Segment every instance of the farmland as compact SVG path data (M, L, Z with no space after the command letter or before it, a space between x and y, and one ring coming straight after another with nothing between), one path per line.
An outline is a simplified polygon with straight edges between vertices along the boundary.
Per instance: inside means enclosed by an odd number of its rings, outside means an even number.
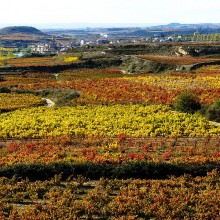
M220 129L217 111L213 121L209 117L220 96L220 72L219 65L204 65L190 72L167 70L157 73L151 72L126 74L122 64L104 66L102 62L111 61L115 57L95 58L95 64L91 60L74 53L50 57L10 58L7 62L8 68L12 67L19 71L30 66L49 66L73 64L80 65L54 72L32 71L21 73L3 72L0 83L0 220L17 219L21 220L40 219L163 219L218 219L220 214L219 176L220 154ZM136 55L140 58L168 64L188 65L213 61L218 61L218 57L179 57L148 54L150 55ZM200 108L193 113L180 111L175 108L178 97L187 92L193 95L200 104ZM52 107L48 107L43 99L50 99L56 104ZM2 68L7 68L3 60ZM89 66L85 66L86 61Z
M22 66L20 67L29 66L51 66L57 64L65 64L71 62L77 62L78 60L77 56L60 56L58 57L40 57L34 58L36 57L22 58L17 58L13 57L5 58L0 59L0 66L5 66L3 65L7 64L7 66L16 67Z
M139 55L138 57L143 59L147 59L162 62L166 62L172 64L193 64L203 62L205 62L219 60L218 58L214 59L206 58L187 57L180 57L164 56L148 55Z

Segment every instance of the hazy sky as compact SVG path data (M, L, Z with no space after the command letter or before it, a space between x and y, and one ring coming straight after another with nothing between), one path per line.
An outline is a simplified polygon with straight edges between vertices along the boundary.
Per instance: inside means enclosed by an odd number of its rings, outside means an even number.
M38 24L39 25L68 23L72 24L77 23L142 23L149 24L178 22L181 23L220 23L220 0L107 0L62 0L58 1L54 0L6 0L1 2L0 6L1 10L0 17L0 26L9 25L34 25Z

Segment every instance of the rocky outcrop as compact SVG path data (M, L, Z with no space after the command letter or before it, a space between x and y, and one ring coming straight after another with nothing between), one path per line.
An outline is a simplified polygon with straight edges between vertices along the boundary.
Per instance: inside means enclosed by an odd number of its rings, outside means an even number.
M204 62L192 65L191 66L189 70L192 71L204 66L215 65L220 65L220 60L216 61Z
M143 59L133 56L126 56L122 58L123 63L122 63L121 67L125 72L126 73L148 73L158 73L167 70L174 70L178 67L175 65L173 65L165 63L158 62L150 60Z
M178 56L186 56L190 54L187 52L187 51L182 48L184 47L180 47L177 49L179 50L174 53Z
M188 55L193 56L220 56L220 45L186 45L182 46L182 49L188 53Z

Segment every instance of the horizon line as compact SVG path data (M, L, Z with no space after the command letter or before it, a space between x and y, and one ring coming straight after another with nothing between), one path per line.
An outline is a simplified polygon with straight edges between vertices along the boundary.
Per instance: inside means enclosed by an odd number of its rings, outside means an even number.
M149 27L163 25L175 24L184 25L204 25L209 24L216 25L220 25L220 23L208 22L196 23L184 23L178 22L158 23L96 23L86 22L66 23L58 23L54 22L54 23L7 23L0 23L0 28L2 28L12 26L29 26L36 27L39 29L70 29L74 28L78 29L95 28L124 28L135 27L139 28L144 27Z

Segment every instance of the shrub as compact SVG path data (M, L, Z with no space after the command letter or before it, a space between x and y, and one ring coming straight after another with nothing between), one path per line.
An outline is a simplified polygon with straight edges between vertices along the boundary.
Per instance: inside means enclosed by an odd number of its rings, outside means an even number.
M219 122L220 122L220 99L216 100L213 104L212 103L209 107L206 112L206 116L208 120Z
M11 91L9 88L5 87L1 87L0 89L0 93L10 93Z
M193 95L189 93L183 93L178 96L177 97L174 103L174 106L175 110L182 112L190 113L194 113L198 110L201 109L201 105L198 99Z
M3 76L0 76L0 82L5 81L5 80Z

